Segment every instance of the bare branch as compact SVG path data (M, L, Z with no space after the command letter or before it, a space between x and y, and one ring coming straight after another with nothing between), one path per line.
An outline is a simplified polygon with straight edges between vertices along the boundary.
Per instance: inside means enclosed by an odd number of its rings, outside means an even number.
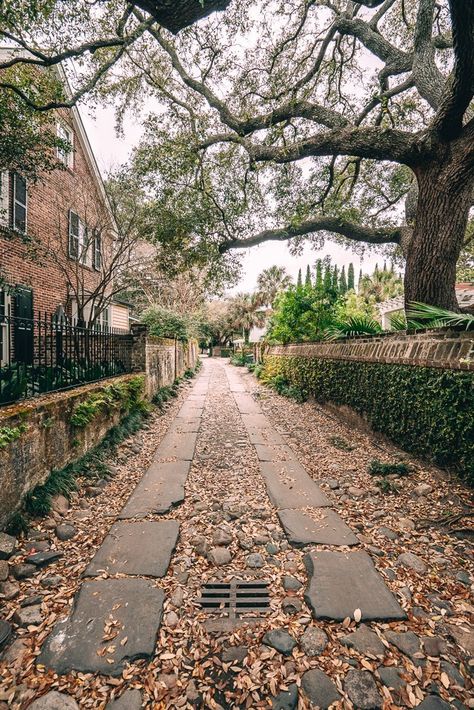
M367 22L359 19L351 19L341 15L335 22L335 26L340 33L355 36L368 49L386 64L390 66L390 74L397 74L403 73L411 71L412 66L412 56L400 50L383 37L377 31L373 30Z

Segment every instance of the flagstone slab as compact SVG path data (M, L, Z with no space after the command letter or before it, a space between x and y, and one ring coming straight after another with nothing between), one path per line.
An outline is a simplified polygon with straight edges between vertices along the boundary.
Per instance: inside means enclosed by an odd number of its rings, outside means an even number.
M163 577L166 573L179 535L179 523L174 520L156 521L119 522L115 523L85 571L84 576L98 576L105 572L110 575L120 574L155 577Z
M304 560L310 579L305 595L305 600L312 610L315 619L342 621L347 617L353 618L355 609L361 610L363 620L381 620L386 621L407 619L406 615L379 575L369 555L363 551L351 552L320 551L307 554Z
M206 397L206 396L208 392L208 383L194 387L191 391L191 395L193 395L199 397Z
M194 403L195 402L186 401L181 407L177 414L177 419L188 418L201 418L203 411L203 405L199 405Z
M283 445L267 444L255 444L255 448L259 460L263 462L272 462L289 461L295 459L294 454L290 447L284 444Z
M253 444L260 444L266 446L285 445L285 441L283 438L275 429L269 427L267 428L251 428L247 430L250 442Z
M179 460L184 460L191 461L193 458L197 436L197 432L187 433L181 433L177 431L176 424L173 424L161 442L155 454L155 460L163 460L171 458L175 458Z
M322 490L304 470L297 461L276 463L268 462L261 462L261 470L264 477L268 495L273 505L283 509L295 509L309 507L316 508L330 506L331 503ZM291 472L287 464L292 466ZM279 471L283 468L284 472Z
M256 414L240 414L245 427L248 429L263 429L271 427L270 423L267 417L261 413Z
M142 579L85 580L76 596L70 616L65 620L58 622L44 644L37 663L64 675L72 670L85 673L100 673L119 677L127 663L140 659L150 659L153 655L163 610L164 592L151 581ZM112 640L103 640L108 627L113 632L119 632Z
M314 482L300 462L294 457L285 461L272 462L270 461L262 461L260 464L263 477L272 476L277 476L290 482L294 483L302 481L303 482L309 479L312 482ZM289 508L294 506L285 506Z
M283 509L277 511L282 526L290 543L295 546L303 546L309 544L324 544L341 546L345 545L350 546L359 544L359 540L349 527L336 512L330 509L317 508L310 513L307 511L291 509Z
M234 398L240 413L243 414L253 415L257 415L261 413L261 409L259 404L255 401L251 395L246 393L234 392Z
M177 419L175 423L175 430L177 434L197 433L201 425L201 418L199 417L190 416Z
M184 486L190 469L191 461L176 461L160 463L154 461L132 493L123 509L118 515L118 519L142 518L150 514L162 514L168 512L171 508L184 500L185 490Z
M195 393L190 393L185 401L186 402L193 403L193 406L204 407L206 399L206 394L202 393L203 394Z

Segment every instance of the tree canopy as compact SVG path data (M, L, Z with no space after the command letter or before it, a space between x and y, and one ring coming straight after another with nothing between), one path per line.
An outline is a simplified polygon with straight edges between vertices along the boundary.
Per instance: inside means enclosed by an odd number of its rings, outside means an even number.
M64 21L67 31L59 35L57 20L60 3L49 0L48 5L48 56L37 52L35 61L49 65L63 55L80 57L83 65L75 97L91 87L120 104L120 110L141 108L145 98L159 99L159 109L146 115L144 141L132 159L131 170L147 183L149 206L169 214L179 225L170 239L170 221L156 222L153 237L178 247L181 241L189 258L206 253L207 260L226 261L230 251L272 240L287 240L296 251L307 238L319 247L327 234L361 245L382 245L402 253L406 261L405 298L455 308L455 267L465 239L474 181L474 122L470 108L474 91L474 3L461 0L418 0L410 4L399 0L258 0L251 3L231 2L226 11L181 31L175 38L158 25L151 3L126 4L121 2L75 3ZM46 30L44 23L31 23L31 30L22 41L29 46ZM78 47L74 33L80 20L83 43ZM13 28L8 35L20 41Z

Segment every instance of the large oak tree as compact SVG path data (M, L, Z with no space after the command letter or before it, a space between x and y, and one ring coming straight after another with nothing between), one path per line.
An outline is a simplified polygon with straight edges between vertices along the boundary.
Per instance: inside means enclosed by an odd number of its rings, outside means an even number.
M164 117L149 122L147 137L135 159L152 184L179 195L186 188L188 204L213 201L217 223L212 225L221 253L271 240L298 240L301 236L332 233L357 242L395 245L406 259L405 299L457 309L454 286L456 263L464 243L474 184L474 120L469 110L474 91L474 2L422 0L409 5L399 0L366 0L358 3L345 0L263 0L235 24L215 23L173 40L152 27L147 33L156 41L135 62L150 89L157 92L167 104L169 121ZM199 156L183 176L186 150ZM139 76L129 67L134 80Z
M317 242L328 233L359 244L388 245L402 252L406 262L405 299L457 309L454 287L456 264L465 239L474 186L474 120L471 113L474 90L474 2L470 0L360 0L255 0L250 4L233 0L225 12L172 36L157 23L156 3L112 3L123 38L116 46L111 39L92 53L98 62L93 79L96 85L137 112L145 96L160 98L160 110L147 118L145 140L133 159L133 170L143 178L144 197L155 216L155 238L172 248L196 249L202 255L203 244L220 255L269 240L287 240L296 248L303 238Z

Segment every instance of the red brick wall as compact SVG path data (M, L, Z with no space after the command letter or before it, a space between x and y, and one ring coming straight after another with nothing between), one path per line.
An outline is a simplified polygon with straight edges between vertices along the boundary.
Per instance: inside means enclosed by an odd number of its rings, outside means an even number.
M98 274L68 258L68 210L72 208L86 224L105 226L106 233L102 240L110 239L110 221L91 166L69 111L62 111L61 117L74 132L73 169L57 170L43 176L35 183L28 183L28 205L27 232L33 241L26 245L20 235L0 227L0 274L11 286L22 285L33 289L33 311L53 313L60 304L67 308L68 290L66 271L75 284L82 285L89 291L97 282Z

